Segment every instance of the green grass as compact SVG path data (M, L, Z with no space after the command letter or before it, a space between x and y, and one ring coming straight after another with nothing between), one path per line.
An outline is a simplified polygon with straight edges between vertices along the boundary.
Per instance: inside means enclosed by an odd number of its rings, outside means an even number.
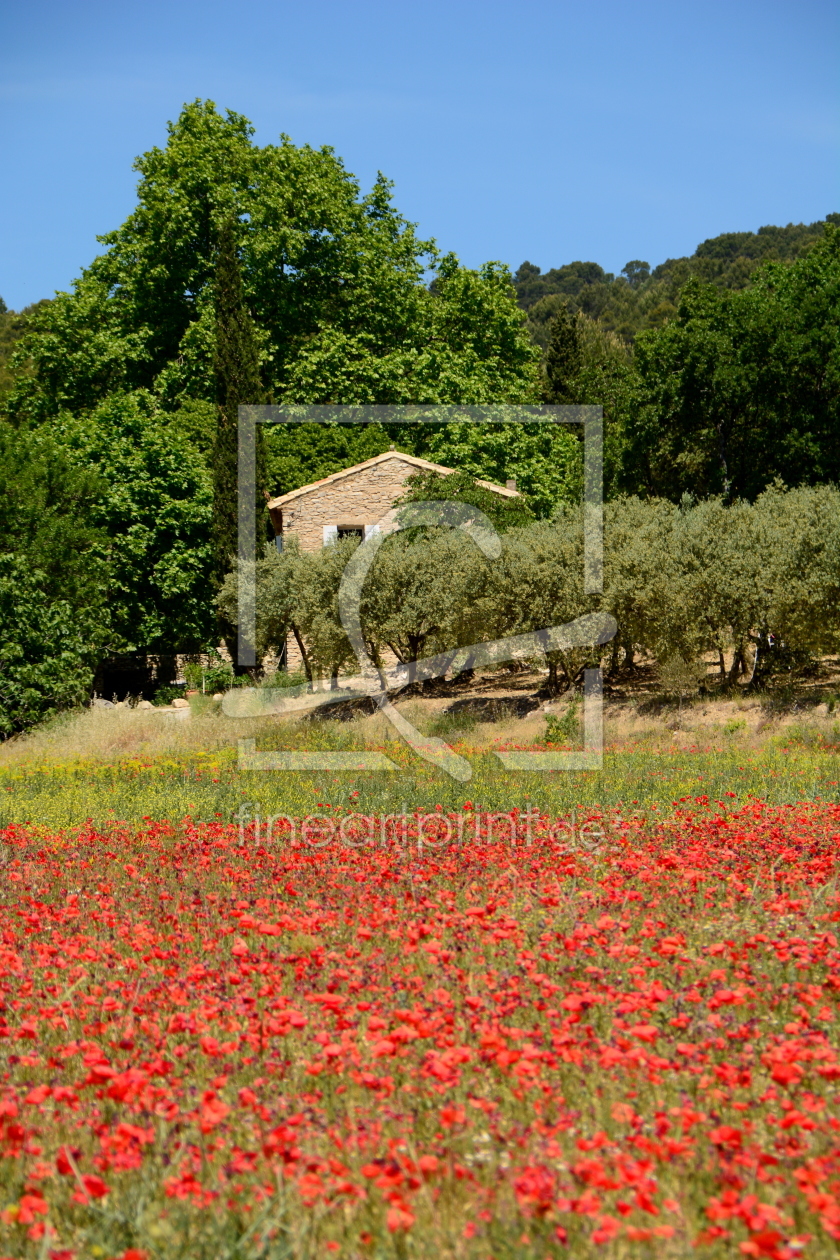
M397 739L378 744L398 766L397 772L310 773L277 771L243 772L237 767L236 735L257 735L257 747L344 750L364 746L355 723L324 721L284 726L237 726L229 743L142 755L56 759L38 755L36 741L30 754L0 761L0 824L29 823L50 829L119 820L138 825L143 819L232 819L244 802L262 816L284 813L299 817L330 809L377 814L419 809L460 809L468 799L481 810L506 811L531 805L551 815L565 815L575 807L670 808L675 801L702 796L718 800L733 792L738 800L751 795L776 803L837 798L840 767L836 751L793 733L783 741L777 738L758 748L739 747L730 734L714 749L659 748L650 743L606 749L601 772L508 773L488 748L471 749L468 734L455 748L473 764L473 778L462 785L422 761Z

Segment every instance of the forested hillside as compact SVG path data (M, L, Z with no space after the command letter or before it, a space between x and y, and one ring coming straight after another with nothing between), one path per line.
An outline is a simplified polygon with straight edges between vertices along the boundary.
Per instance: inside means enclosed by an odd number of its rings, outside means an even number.
M664 265L664 275L643 277L647 265L636 261L624 267L629 277L599 279L592 264L577 264L548 274L573 291L537 297L527 313L530 329L543 340L543 398L555 404L601 404L606 424L605 464L608 496L624 493L661 496L678 501L682 495L754 499L775 480L792 486L840 481L840 227L835 213L812 229L781 229L706 242L691 259ZM622 301L638 325L632 338L608 326ZM638 326L647 302L655 303L645 317L661 309L653 327ZM788 261L772 255L786 252L795 256ZM759 255L766 237L768 253L762 260Z
M544 272L527 260L515 271L514 282L520 307L527 312L529 332L540 346L547 346L549 322L561 305L599 321L602 327L630 340L643 329L660 327L676 315L680 291L690 277L723 289L736 290L745 287L759 266L769 261L790 262L801 256L821 237L825 222L840 224L840 214L832 213L816 223L761 227L757 232L728 232L702 242L691 256L667 260L653 268L644 260L630 260L617 277L594 262L574 261Z

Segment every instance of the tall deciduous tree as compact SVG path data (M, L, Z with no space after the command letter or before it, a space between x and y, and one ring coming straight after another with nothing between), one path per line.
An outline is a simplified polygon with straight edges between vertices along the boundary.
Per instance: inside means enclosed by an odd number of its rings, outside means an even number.
M398 503L408 503L422 501L443 501L469 504L481 510L498 530L505 530L534 521L534 515L526 497L506 498L480 485L478 481L467 472L461 471L445 474L424 470L407 478L404 492Z
M25 353L31 357L33 374L10 404L17 412L48 419L63 409L86 410L116 389L151 388L167 410L177 408L185 398L214 399L215 251L219 224L231 220L242 265L244 295L260 344L266 389L275 400L338 403L533 401L538 364L505 267L492 263L478 271L458 267L454 258L440 260L439 291L429 291L427 272L439 262L434 243L421 240L392 204L390 183L381 175L366 195L330 148L297 147L286 137L262 147L253 144L253 126L239 114L220 114L211 101L188 104L169 129L168 143L139 157L138 206L121 227L101 238L107 250L86 269L70 294L61 294L31 322Z
M239 487L238 464L238 410L240 405L255 406L264 402L257 343L253 322L245 304L234 223L226 218L219 231L215 273L216 340L214 361L218 410L216 432L212 455L214 496L213 522L214 572L218 586L231 567L237 547ZM265 476L261 429L255 426L257 452L255 484L242 485L242 491L256 498L258 526L264 516L264 500L260 492L264 488Z
M101 651L101 624L96 617L67 599L56 598L47 593L45 575L23 554L0 554L0 739L4 739L37 723L65 708L82 703L88 694Z
M144 390L109 398L87 416L63 418L61 444L75 463L99 471L100 491L92 508L93 521L105 532L110 573L106 577L111 619L120 650L160 653L198 650L215 631L212 603L212 481L207 464L178 426L161 413L154 397Z
M98 659L116 638L108 598L109 574L109 538L94 522L103 487L95 472L76 463L48 431L17 429L0 420L0 740L66 707L81 702L89 691Z
M244 302L251 316L266 394L277 403L355 404L536 402L539 394L539 353L527 333L507 268L496 262L475 270L460 266L453 255L439 258L434 242L421 240L392 204L390 183L381 175L366 195L331 148L297 147L284 135L277 144L255 146L251 124L239 114L218 112L212 102L195 101L170 126L166 145L143 154L135 164L140 176L137 207L121 227L102 238L105 250L82 274L71 293L63 293L30 317L20 355L30 366L19 378L8 405L15 418L52 423L64 412L87 413L115 394L147 389L158 401L160 413L179 413L189 429L202 419L194 404L216 403L216 250L220 225L230 221L238 253ZM269 490L280 494L347 464L347 435L334 428L314 451L308 435L283 426L266 437ZM381 451L395 439L392 432L370 440ZM364 439L361 458L377 452ZM399 442L410 450L408 433Z

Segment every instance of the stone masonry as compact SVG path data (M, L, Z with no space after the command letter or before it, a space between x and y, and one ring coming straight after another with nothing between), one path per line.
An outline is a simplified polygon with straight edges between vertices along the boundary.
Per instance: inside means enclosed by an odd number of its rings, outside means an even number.
M401 496L406 478L420 471L432 471L447 475L455 470L393 450L269 501L268 507L279 546L292 535L297 537L302 551L315 551L335 540L343 530L356 531L363 537L381 520ZM301 658L294 638L290 635L287 644L287 663L290 671L301 668ZM517 497L515 483L511 482L505 487L479 480L480 485L504 497Z
M390 451L272 500L268 504L276 535L284 539L295 534L303 551L318 550L336 536L336 531L346 528L368 531L384 516L401 496L406 478L422 469L448 475L454 470L417 457L394 451ZM505 497L516 497L516 490L484 482L478 483Z

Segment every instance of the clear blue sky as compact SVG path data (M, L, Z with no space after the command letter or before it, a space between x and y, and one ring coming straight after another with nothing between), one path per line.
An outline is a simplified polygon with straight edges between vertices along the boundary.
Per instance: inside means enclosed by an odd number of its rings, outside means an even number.
M427 0L422 5L374 0L250 0L242 5L216 0L73 0L30 0L5 6L0 22L0 125L5 181L0 203L0 293L13 310L66 286L99 250L94 237L119 225L134 205L133 157L166 139L165 125L186 101L202 96L250 117L263 144L285 130L296 143L331 144L366 189L379 169L395 182L396 207L470 266L498 258L515 268L526 258L546 269L581 257L617 272L632 257L655 262L692 252L700 241L719 232L818 219L840 208L840 7L832 0L605 0L593 5L581 0Z

